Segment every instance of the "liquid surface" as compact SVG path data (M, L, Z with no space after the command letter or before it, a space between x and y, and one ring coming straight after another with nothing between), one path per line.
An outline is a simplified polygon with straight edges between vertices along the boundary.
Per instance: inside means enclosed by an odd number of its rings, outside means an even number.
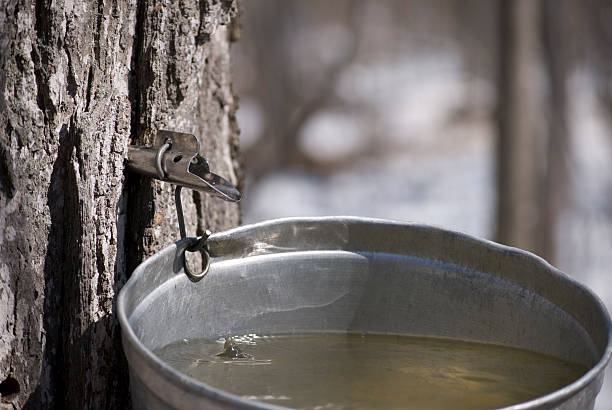
M264 337L252 335L232 338L236 348L245 356L232 358L222 354L228 346L223 338L217 341L195 340L176 342L156 351L157 355L176 369L209 385L246 398L288 407L315 409L486 409L502 407L526 401L552 392L571 383L587 371L586 367L525 350L489 344L425 337L347 334L308 334L299 336L272 336Z

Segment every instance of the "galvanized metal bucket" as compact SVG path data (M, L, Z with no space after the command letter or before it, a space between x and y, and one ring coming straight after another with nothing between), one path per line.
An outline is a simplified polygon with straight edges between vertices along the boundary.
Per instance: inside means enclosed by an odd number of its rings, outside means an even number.
M183 338L216 338L228 330L235 334L258 333L262 334L346 330L417 334L477 340L521 347L587 365L590 369L583 377L562 389L537 399L510 407L514 409L591 409L603 382L604 369L612 353L610 318L601 301L589 290L533 254L459 233L428 226L359 218L329 217L281 219L243 227L211 235L207 242L212 261L208 275L194 284L183 272L183 251L196 240L185 239L157 253L139 266L118 297L118 314L122 329L123 347L129 363L132 400L135 409L268 408L279 408L272 405L250 401L209 386L176 371L153 354L153 350Z

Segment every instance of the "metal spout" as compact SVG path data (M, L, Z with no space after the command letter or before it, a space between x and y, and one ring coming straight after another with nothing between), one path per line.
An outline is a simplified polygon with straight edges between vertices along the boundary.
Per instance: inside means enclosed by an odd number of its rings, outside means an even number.
M207 160L199 154L199 142L195 135L164 130L157 131L153 147L133 146L128 147L128 166L131 170L159 180L169 182L184 187L208 193L227 201L236 202L241 199L241 194L233 184L220 176L211 172Z

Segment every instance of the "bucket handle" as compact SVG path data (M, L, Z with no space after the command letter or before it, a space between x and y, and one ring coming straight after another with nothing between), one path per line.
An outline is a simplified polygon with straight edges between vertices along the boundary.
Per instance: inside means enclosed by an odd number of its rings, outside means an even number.
M206 242L208 238L212 233L207 229L202 236L198 238L196 243L186 248L183 253L183 260L184 270L189 279L193 281L199 281L207 274L210 266L210 256ZM186 230L184 220L182 205L181 194L182 186L177 185L175 189L175 203L181 239L186 239ZM203 259L203 270L199 273L194 273L190 268L185 253L187 252L200 252Z

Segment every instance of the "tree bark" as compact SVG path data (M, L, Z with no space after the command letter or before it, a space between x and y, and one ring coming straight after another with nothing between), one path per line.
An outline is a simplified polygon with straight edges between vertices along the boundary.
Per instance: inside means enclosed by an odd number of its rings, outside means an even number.
M237 6L233 0L172 0L156 3L132 0L90 1L6 0L0 14L0 396L1 408L122 408L128 405L127 371L121 350L118 324L114 313L115 297L131 271L144 258L179 238L170 185L126 173L125 162L128 144L149 144L157 128L195 133L202 141L202 155L208 159L213 170L237 184L241 178L237 150L236 104L229 76L229 48ZM239 224L239 207L195 193L183 196L188 234L224 229Z

